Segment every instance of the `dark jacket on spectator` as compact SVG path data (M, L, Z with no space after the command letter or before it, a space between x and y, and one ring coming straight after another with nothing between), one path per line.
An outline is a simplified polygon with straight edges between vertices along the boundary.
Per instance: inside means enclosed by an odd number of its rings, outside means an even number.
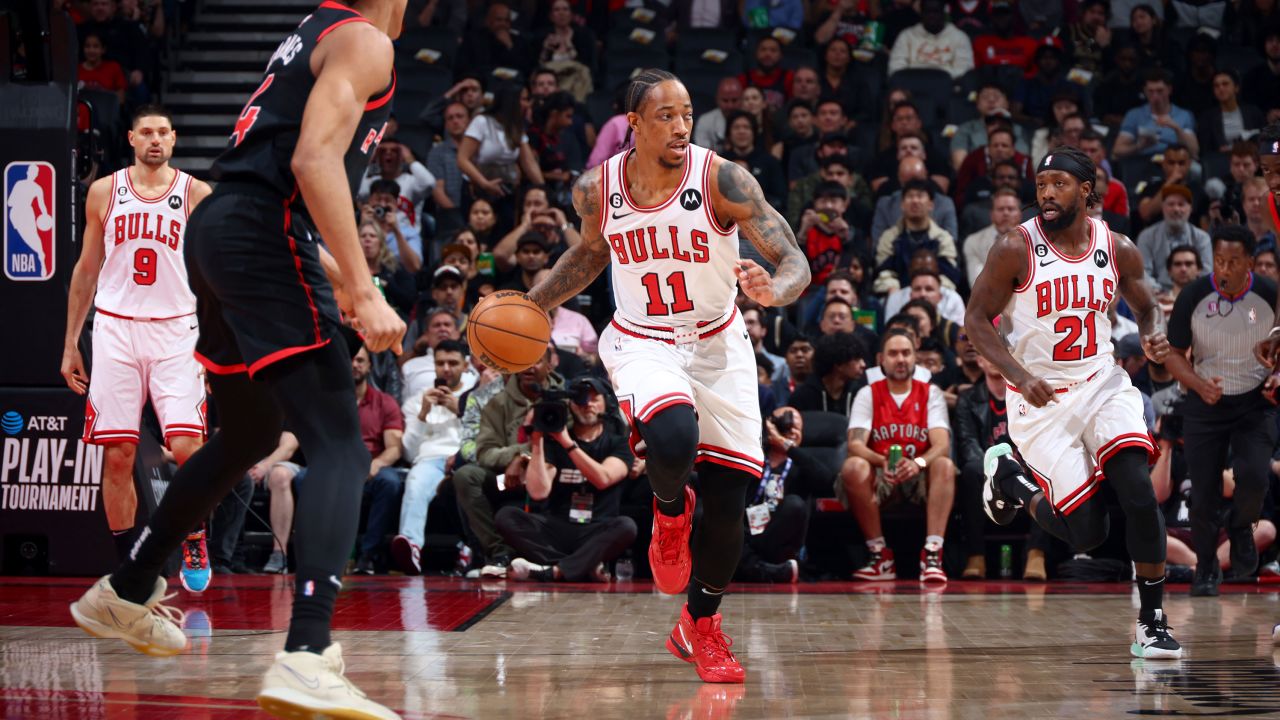
M992 406L990 393L984 379L977 382L967 391L959 395L955 409L955 442L958 464L962 467L974 462L981 464L986 449L991 446L993 437L1008 443L1008 436L1006 416L997 415Z
M530 407L534 404L520 389L518 375L512 375L507 381L502 392L491 399L482 410L476 445L477 465L496 472L502 472L519 452L529 452L530 446L528 442L517 442L518 432ZM548 379L548 387L563 388L563 378L553 372Z

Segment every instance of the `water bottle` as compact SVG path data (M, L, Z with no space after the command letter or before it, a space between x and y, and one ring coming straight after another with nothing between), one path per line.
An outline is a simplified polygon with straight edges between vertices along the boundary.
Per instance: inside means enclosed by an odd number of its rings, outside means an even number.
M492 253L486 251L478 254L476 260L476 265L477 273L484 277L493 277L495 273L494 257Z
M1012 547L1008 544L1003 544L1000 549L1000 558L999 577L1003 579L1008 579L1012 578L1013 570L1013 558Z
M622 582L630 582L633 578L633 565L629 550L615 562L615 576L617 581Z

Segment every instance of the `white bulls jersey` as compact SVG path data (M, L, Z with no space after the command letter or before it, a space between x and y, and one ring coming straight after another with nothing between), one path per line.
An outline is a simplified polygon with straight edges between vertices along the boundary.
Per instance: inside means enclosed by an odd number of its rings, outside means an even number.
M170 187L158 197L150 198L140 195L132 185L128 167L112 174L111 200L103 219L105 258L99 277L95 305L101 311L128 318L170 318L192 314L196 311L196 299L188 284L183 242L189 211L189 191L193 180L190 175L176 170Z
M641 209L629 194L625 166L632 149L614 156L603 165L601 233L612 249L612 284L618 314L632 323L677 326L711 322L723 317L733 308L736 291L735 269L739 258L736 228L721 228L710 206L709 175L714 152L688 144L683 178L671 196L655 206Z
M1087 380L1101 369L1114 365L1108 308L1117 294L1118 276L1110 230L1102 220L1088 218L1090 245L1082 255L1075 257L1066 256L1047 239L1038 216L1020 225L1018 229L1026 243L1029 268L1026 281L1016 289L1005 314L1013 356L1031 373L1058 387Z

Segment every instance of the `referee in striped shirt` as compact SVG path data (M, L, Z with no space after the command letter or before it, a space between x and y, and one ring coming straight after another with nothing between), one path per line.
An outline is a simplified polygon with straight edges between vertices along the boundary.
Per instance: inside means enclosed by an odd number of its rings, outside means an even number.
M1258 519L1267 486L1270 458L1277 439L1273 404L1262 394L1269 372L1254 355L1254 345L1267 338L1276 320L1277 287L1269 279L1252 274L1255 238L1246 227L1226 224L1212 230L1213 272L1187 285L1177 297L1168 325L1168 340L1174 351L1167 356L1166 367L1188 391L1183 408L1184 451L1192 484L1190 514L1193 544L1198 560L1191 590L1192 596L1217 595L1221 576L1216 557L1221 521L1223 474L1230 450L1236 485L1230 511L1226 517L1232 574L1236 577L1251 576L1259 559L1251 528Z

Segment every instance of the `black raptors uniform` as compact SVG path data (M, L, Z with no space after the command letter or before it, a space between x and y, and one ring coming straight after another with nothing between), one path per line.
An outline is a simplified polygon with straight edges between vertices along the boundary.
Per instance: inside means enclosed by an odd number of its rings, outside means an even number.
M330 285L320 263L315 234L290 166L305 108L315 82L310 63L311 54L331 30L351 22L369 22L354 9L331 1L322 3L279 45L269 62L262 81L241 112L225 150L213 166L213 178L219 182L213 195L198 206L189 221L186 256L191 286L197 296L200 334L195 355L210 373L221 374L248 372L251 377L273 362L327 344L339 325L339 313ZM385 130L395 83L394 73L385 90L369 100L343 161L353 196L363 173Z

